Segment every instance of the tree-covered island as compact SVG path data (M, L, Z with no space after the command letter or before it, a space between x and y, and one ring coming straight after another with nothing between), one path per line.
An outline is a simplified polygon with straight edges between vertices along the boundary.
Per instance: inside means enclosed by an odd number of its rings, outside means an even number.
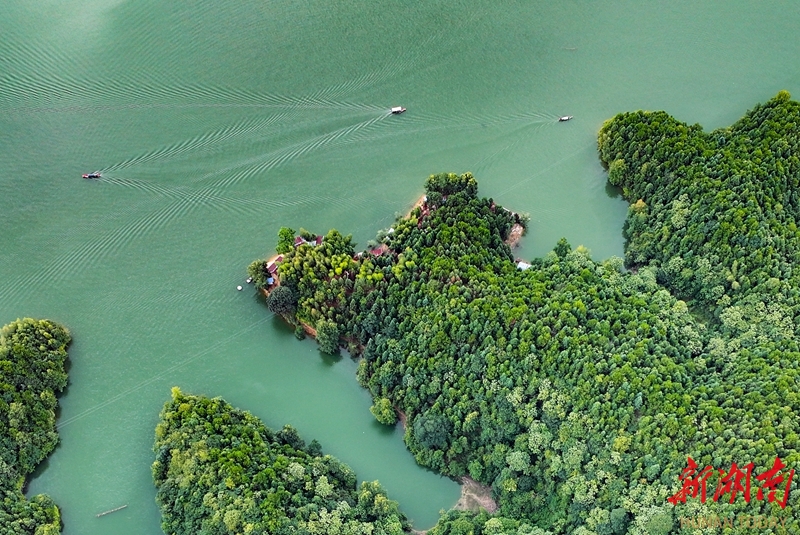
M72 339L66 328L52 321L26 318L6 324L0 331L0 497L0 535L55 535L61 532L61 520L58 508L51 498L45 495L38 495L27 500L22 491L26 478L54 449L58 442L55 424L56 396L67 384L65 365L67 354L66 349Z
M625 227L627 272L621 258L595 262L582 246L573 250L564 239L546 257L518 265L504 241L517 217L491 200L480 198L472 175L439 174L427 179L425 203L380 236L380 245L357 254L351 239L332 229L322 240L289 240L283 235L280 263L254 262L249 271L261 288L269 288L269 306L288 320L315 330L322 350L335 353L343 346L360 359L357 379L374 397L373 413L380 422L393 423L398 412L406 417L405 442L420 464L454 478L469 477L492 488L498 512L447 511L429 534L499 534L660 535L684 532L681 519L761 515L780 518L783 525L772 533L800 533L796 476L785 489L790 470L798 468L798 253L800 246L796 219L800 205L800 105L783 92L730 127L708 133L658 112L625 113L606 122L599 133L599 156L631 205ZM242 444L244 436L219 431L196 414L198 401L172 401L163 414L203 432L203 447L191 441L172 451L190 451L173 470L194 471L210 440ZM708 498L680 496L680 476L689 458L712 469L707 478ZM723 486L733 464L753 466L750 499ZM277 503L264 521L293 517L307 503L298 497L296 504ZM785 464L782 482L757 495L777 457ZM269 438L271 448L283 447L302 468L307 462L303 448ZM197 510L175 506L166 521L187 523ZM163 446L153 470L157 481L168 481ZM247 495L256 485L245 476L230 483ZM295 523L292 533L314 532ZM724 533L749 532L736 524Z

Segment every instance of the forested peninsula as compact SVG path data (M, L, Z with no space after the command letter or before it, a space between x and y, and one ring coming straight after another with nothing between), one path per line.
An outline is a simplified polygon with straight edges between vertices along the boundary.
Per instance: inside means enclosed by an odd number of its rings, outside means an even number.
M345 346L359 362L357 379L374 396L373 415L390 425L404 413L406 444L419 463L453 478L468 476L492 488L498 512L448 511L429 534L499 534L662 535L682 532L685 519L733 519L746 515L780 519L773 533L800 533L795 470L798 466L798 255L800 240L796 219L800 205L800 105L782 92L729 127L708 133L659 112L622 113L604 124L598 136L600 158L631 207L625 224L626 258L594 262L586 249L561 240L546 257L519 264L504 241L518 217L492 200L478 197L476 180L470 173L432 175L425 184L426 201L379 236L380 245L357 254L351 238L333 230L317 240L282 238L280 262L255 261L249 269L258 285L267 290L269 307L295 325L315 328L321 350L335 353ZM316 483L307 484L305 497L287 498L288 465L295 461L305 475L313 452L263 431L260 423L238 415L235 427L198 411L203 402L178 394L163 412L157 443L156 482L170 483L170 474L192 473L210 452L247 442L286 450L285 467L264 472L275 489L261 495L262 522L283 522L269 533L314 533L302 515ZM181 501L163 501L171 507L166 526L224 519L223 507L186 508ZM227 487L241 489L241 501L256 490L256 477L236 470ZM703 470L707 499L681 483ZM217 469L234 470L227 458L218 457ZM193 493L174 481L168 493ZM750 532L732 521L725 533ZM747 500L742 486L745 468L748 476ZM316 502L330 515L334 504ZM241 463L255 457L242 451Z
M409 530L407 518L399 511L397 503L389 499L378 482L364 482L358 488L355 474L350 468L329 455L323 455L319 443L313 441L307 446L295 429L288 425L276 433L246 411L235 409L222 400L184 394L176 387L161 413L155 444L156 460L151 468L157 489L157 500L162 512L162 530L169 535L230 534L399 535Z
M60 533L61 521L58 507L47 495L38 495L27 500L22 491L26 477L32 473L38 464L50 454L59 441L55 426L56 395L68 384L65 366L67 358L66 349L72 339L66 328L51 321L26 318L5 325L0 332L0 496L0 535L55 535Z

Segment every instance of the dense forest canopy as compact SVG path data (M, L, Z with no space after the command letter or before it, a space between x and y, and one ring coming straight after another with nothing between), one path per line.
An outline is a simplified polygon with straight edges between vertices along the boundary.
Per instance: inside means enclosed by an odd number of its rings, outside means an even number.
M327 331L325 350L339 351L330 336L361 358L357 377L376 399L372 411L380 421L393 422L386 408L393 407L407 415L406 442L419 463L453 477L468 475L492 487L501 507L496 515L455 512L446 513L432 533L555 533L655 535L680 531L679 518L693 516L772 515L781 517L788 532L800 532L800 516L792 500L779 503L797 484L798 477L772 501L755 497L761 476L779 457L789 470L798 467L800 412L798 393L798 242L800 106L784 91L728 128L706 133L660 112L623 113L605 123L597 138L601 160L631 205L625 227L627 273L620 258L596 263L583 248L573 250L565 240L527 269L518 269L504 240L517 217L489 199L480 199L472 175L440 174L427 179L425 203L381 235L382 247L356 256L350 238L331 230L320 247L301 244L287 251L277 273L294 298L283 316ZM753 498L668 501L682 487L678 479L690 458L712 471L707 483L711 494L732 466L753 463Z
M68 384L65 366L67 355L66 349L72 338L65 327L49 321L26 318L12 322L0 329L0 497L0 535L54 535L60 533L60 516L58 508L47 495L36 495L28 502L22 492L25 479L47 455L51 454L58 441L55 425L56 394Z
M757 106L733 125L707 134L698 126L687 126L663 112L638 112L621 114L604 124L599 135L599 157L608 168L610 182L621 187L625 198L632 203L625 227L627 265L656 267L657 280L678 295L692 300L697 307L710 311L721 324L724 332L740 339L745 347L774 343L777 348L797 350L795 318L800 304L800 230L796 227L800 206L800 107L784 90L765 104Z
M382 535L398 535L408 530L408 522L394 501L390 500L378 482L364 482L357 488L355 472L329 455L323 455L316 440L307 446L296 430L288 425L276 433L249 413L234 408L222 400L184 394L177 387L172 390L172 399L165 404L156 432L155 450L156 460L151 467L157 489L157 500L162 512L162 528L167 535L233 534Z

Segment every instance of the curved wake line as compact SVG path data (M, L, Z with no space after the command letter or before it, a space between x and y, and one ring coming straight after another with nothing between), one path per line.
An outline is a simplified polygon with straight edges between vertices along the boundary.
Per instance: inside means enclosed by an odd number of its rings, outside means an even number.
M340 138L385 119L389 115L383 114L352 125L347 126L319 136L277 150L267 154L251 158L245 161L203 175L197 180L203 180L229 172L249 165L250 167L237 172L230 176L222 178L208 186L212 188L223 188L240 182L258 173L272 169L296 158L310 151L327 145Z
M97 181L106 184L113 184L113 185L158 195L159 197L168 198L174 200L178 200L186 196L185 189L163 186L156 182L152 182L124 177L108 176L104 176Z
M114 171L122 169L126 169L139 164L175 157L184 153L226 141L267 127L287 117L285 113L271 116L266 119L257 119L243 120L216 130L209 132L136 156L102 169L100 171Z
M9 299L18 295L38 280L51 280L59 282L71 275L118 251L126 243L147 231L155 224L170 218L171 213L179 209L187 200L179 200L168 205L155 212L140 218L105 235L84 243L73 250L63 255L51 264L25 276L19 278L0 292L0 298Z
M377 139L400 135L416 134L420 132L450 128L468 128L480 123L480 118L473 118L472 122L453 121L448 124L444 121L424 128L394 128L382 131L376 130L389 115L388 113L357 123L277 150L262 156L258 156L222 169L217 170L200 177L199 181L237 169L241 170L229 176L210 184L210 188L223 188L244 181L257 174L271 170L317 149L351 144L357 142ZM492 124L500 124L510 122L524 122L539 128L555 122L556 116L548 116L544 119L536 113L526 113L524 114L512 114L496 117Z
M292 198L280 200L272 196L265 198L241 198L217 194L212 186L193 192L187 191L185 187L173 188L135 179L130 179L123 177L103 177L102 182L150 193L177 201L193 202L217 210L227 208L236 211L241 214L256 214L263 210L295 206L312 205L316 203L329 203L331 199L317 196L305 195L300 198Z
M567 155L548 166L525 178L514 183L507 188L497 193L496 196L503 195L515 189L525 183L530 181L539 176L561 165L566 161L571 159L592 146L596 146L596 142L594 141Z
M181 361L175 364L118 394L79 413L58 423L55 428L60 429L96 412L142 388L162 378L166 375L206 355L212 351L217 349L224 344L250 331L269 320L275 313L268 313L264 318L251 324L243 329L223 339L204 350Z

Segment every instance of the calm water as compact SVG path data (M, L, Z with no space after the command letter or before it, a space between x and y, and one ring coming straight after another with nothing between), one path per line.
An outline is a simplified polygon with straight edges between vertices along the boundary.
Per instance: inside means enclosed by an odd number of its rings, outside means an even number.
M379 479L419 527L427 527L458 499L458 485L417 467L402 443L402 431L382 428L369 414L370 397L356 384L352 360L322 358L312 341L297 342L288 328L269 314L250 289L237 293L249 261L270 252L281 224L324 232L335 226L363 244L414 202L430 172L471 170L479 180L482 194L532 216L532 229L518 254L526 259L547 252L561 236L590 248L597 259L621 254L625 204L607 188L595 153L595 134L603 120L624 109L667 109L680 119L712 128L726 125L783 88L800 98L800 13L795 2L614 2L341 1L329 2L98 0L3 0L0 9L0 324L22 316L48 317L65 323L73 332L69 391L61 398L60 446L29 485L29 493L48 492L61 507L67 535L161 533L149 470L156 417L173 384L188 392L222 396L278 428L288 421L353 467L362 479ZM97 520L94 514L124 504L125 510ZM81 180L80 174L101 169L101 181ZM386 112L394 104L408 107L406 115L392 116ZM569 124L555 122L564 113L576 116Z

